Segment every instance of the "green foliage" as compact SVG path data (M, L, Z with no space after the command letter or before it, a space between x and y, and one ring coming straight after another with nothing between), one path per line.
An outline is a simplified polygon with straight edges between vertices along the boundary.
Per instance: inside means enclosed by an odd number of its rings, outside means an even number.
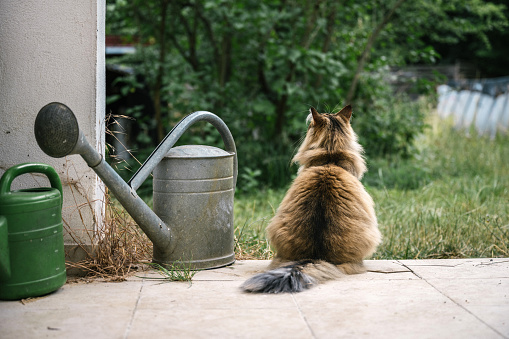
M261 174L262 173L260 169L253 170L249 167L245 167L241 169L241 174L240 172L239 176L243 183L243 186L239 187L239 191L246 192L251 192L258 188L260 184L259 179L259 178Z
M402 96L394 96L387 84L385 75L388 66L435 62L439 58L432 44L436 41L456 41L472 34L486 42L486 32L506 28L507 20L503 14L504 6L480 0L428 1L406 1L399 7L400 1L315 1L293 0L289 1L163 0L107 0L107 30L109 34L119 34L139 44L136 54L113 62L127 64L135 69L135 74L143 75L153 97L156 115L148 118L140 109L134 112L143 129L155 129L158 140L183 116L197 110L206 110L217 114L226 122L235 138L239 155L239 187L244 190L254 190L261 186L285 187L295 170L290 167L290 160L305 129L305 119L310 105L324 112L330 106L343 107L347 93L353 92L354 125L369 156L401 155L410 156L412 140L424 127L422 109ZM221 147L221 141L211 128L201 126L201 130L193 128L193 136L185 136L182 142L207 143ZM140 136L138 148L143 155L145 147L151 149L157 141ZM139 84L139 79L129 75L125 83L124 95ZM421 82L415 87L428 93L435 84ZM358 86L352 90L352 78L360 78ZM358 68L361 58L363 67ZM372 44L367 43L376 37Z
M365 147L368 158L378 158L390 155L394 155L408 158L413 152L414 139L425 129L424 116L425 109L422 102L410 101L408 99L396 98L388 95L378 97L364 109L362 115L356 118L354 128L359 131L359 139L361 144Z

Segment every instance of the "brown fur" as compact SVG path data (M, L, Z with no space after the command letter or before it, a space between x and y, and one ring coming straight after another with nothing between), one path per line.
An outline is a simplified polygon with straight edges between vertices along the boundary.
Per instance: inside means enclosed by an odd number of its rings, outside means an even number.
M297 177L286 194L277 211L267 228L269 240L275 251L275 257L269 268L289 267L311 277L310 281L317 282L336 278L342 274L364 273L363 260L374 252L381 239L377 224L373 201L359 180L367 170L362 154L362 148L357 142L357 137L350 125L352 111L349 105L336 114L319 114L311 107L310 122L306 137L293 160L301 166ZM278 290L257 290L254 286L260 282L253 278L242 286L246 291L278 293ZM291 289L282 291L295 291Z

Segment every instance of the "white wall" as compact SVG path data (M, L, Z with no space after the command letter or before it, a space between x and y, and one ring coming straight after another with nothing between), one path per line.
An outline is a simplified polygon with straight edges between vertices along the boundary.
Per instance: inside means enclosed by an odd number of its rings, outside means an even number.
M40 162L52 165L59 174L64 188L63 220L66 229L66 224L72 228L72 233L90 244L90 237L85 229L94 230L102 220L104 186L78 155L57 159L45 155L37 145L33 131L35 118L40 108L53 101L65 103L73 110L81 128L89 141L100 153L104 155L105 70L104 43L105 0L76 1L72 0L0 0L0 176L8 167L25 162ZM43 176L36 175L23 175L14 183L12 188L45 186L49 185ZM71 235L64 230L65 244L73 243Z

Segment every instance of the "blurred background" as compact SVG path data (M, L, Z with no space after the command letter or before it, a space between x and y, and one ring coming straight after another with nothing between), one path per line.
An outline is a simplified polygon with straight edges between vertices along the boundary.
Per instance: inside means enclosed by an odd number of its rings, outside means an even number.
M305 120L310 105L322 112L335 112L347 104L353 104L354 113L352 124L365 150L370 170L363 183L372 187L398 186L413 189L432 180L433 174L423 164L404 162L422 156L423 149L416 141L429 126L428 115L437 105L436 87L441 84L457 84L466 79L498 78L509 75L509 10L505 0L349 0L325 1L273 0L269 1L249 0L232 1L222 0L108 0L106 24L108 149L109 159L127 179L146 157L179 120L193 111L208 110L220 116L230 128L237 144L239 163L239 178L237 193L241 195L286 187L297 172L290 162L306 130ZM211 125L196 124L183 138L181 143L205 144L223 146L219 135ZM138 193L151 195L150 181Z

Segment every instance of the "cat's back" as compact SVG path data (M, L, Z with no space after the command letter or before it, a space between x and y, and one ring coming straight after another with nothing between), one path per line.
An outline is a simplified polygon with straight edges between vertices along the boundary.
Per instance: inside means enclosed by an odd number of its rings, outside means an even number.
M340 167L332 165L307 167L301 171L284 198L276 214L268 228L269 237L282 257L295 259L312 258L324 259L333 262L341 262L347 257L354 257L358 253L368 253L378 240L376 218L372 200L358 179L347 171Z
M295 179L282 202L270 227L288 227L293 229L297 228L316 231L317 228L327 230L338 227L347 227L357 225L359 221L372 219L376 220L373 201L360 182L356 177L341 167L330 165L305 167ZM348 223L342 222L348 219Z
M325 199L324 202L346 199L352 200L356 194L360 199L364 195L365 191L359 180L353 175L341 167L332 165L324 165L322 166L315 166L303 169L293 184L291 189L294 189L304 196L309 195L308 199Z

